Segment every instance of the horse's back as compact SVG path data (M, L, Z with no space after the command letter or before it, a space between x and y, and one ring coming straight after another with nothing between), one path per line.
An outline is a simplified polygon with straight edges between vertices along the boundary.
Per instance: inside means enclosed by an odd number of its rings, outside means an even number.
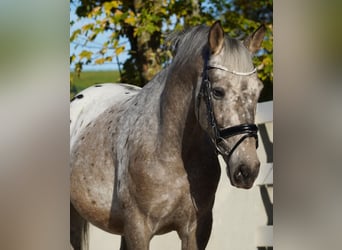
M137 94L139 92L140 88L136 86L127 84L111 83L105 83L101 84L98 84L87 88L76 95L72 100L70 104L70 150L81 133L86 126L95 119L107 109L112 106L116 104L130 96Z

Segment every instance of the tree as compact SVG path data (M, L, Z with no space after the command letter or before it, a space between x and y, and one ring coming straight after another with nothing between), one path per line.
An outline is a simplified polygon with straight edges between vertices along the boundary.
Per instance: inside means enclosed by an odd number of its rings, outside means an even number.
M264 82L267 88L272 90L273 74L272 75L273 61L272 55L273 49L272 23L273 23L272 9L273 1L269 0L254 1L250 0L233 0L229 1L215 0L210 1L194 0L177 1L173 0L157 0L153 1L133 0L122 1L118 0L71 0L72 3L77 5L76 12L79 18L87 17L93 20L85 24L81 28L74 31L70 38L71 42L76 41L81 34L86 37L85 46L88 41L95 41L97 35L106 31L111 31L108 39L96 53L86 48L78 55L71 55L70 62L76 62L80 65L90 63L100 64L114 60L114 57L127 50L127 46L118 43L120 39L125 38L129 40L129 58L124 62L121 74L121 81L142 86L152 78L172 57L170 51L163 49L166 35L175 30L181 30L186 27L201 24L211 25L216 20L220 20L226 32L235 37L243 38L253 31L263 22L268 28L263 51L257 55L255 62L259 70L259 76ZM105 52L110 49L114 50L113 56L104 56Z

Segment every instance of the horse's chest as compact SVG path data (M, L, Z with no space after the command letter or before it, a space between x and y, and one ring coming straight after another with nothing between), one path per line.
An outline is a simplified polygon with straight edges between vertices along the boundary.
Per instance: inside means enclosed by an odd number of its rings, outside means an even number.
M172 217L179 210L179 206L183 206L183 211L194 208L191 203L190 186L187 176L184 170L178 171L177 168L167 167L164 164L162 169L159 163L154 167L152 166L141 168L138 165L134 167L134 171L130 171L128 180L129 182L129 192L140 211L149 216L158 219Z

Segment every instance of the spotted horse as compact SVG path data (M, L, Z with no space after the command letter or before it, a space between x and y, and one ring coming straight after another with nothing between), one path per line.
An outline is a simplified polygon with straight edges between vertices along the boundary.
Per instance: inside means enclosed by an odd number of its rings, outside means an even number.
M101 84L87 89L78 94L71 103L70 152L71 243L74 249L86 249L88 222L110 233L121 235L121 250L147 250L152 236L175 231L179 234L182 250L201 250L206 248L212 228L212 209L221 172L218 157L220 153L226 164L226 172L231 184L236 187L247 189L251 188L258 174L260 165L256 151L258 141L256 124L254 124L257 101L263 85L257 76L256 69L252 61L253 54L260 49L266 28L262 26L242 41L225 36L220 22L216 22L210 27L202 25L190 28L169 38L176 52L172 62L160 72L146 85L141 89L127 84Z

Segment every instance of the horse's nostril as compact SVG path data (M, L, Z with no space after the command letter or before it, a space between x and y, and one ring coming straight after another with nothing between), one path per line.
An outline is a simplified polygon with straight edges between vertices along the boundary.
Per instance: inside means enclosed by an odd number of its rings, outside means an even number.
M242 164L239 168L239 173L238 175L242 176L244 178L248 178L250 174L250 171L249 171L247 166L243 165Z
M241 171L237 171L239 172L236 174L236 179L241 179L242 178L242 174Z
M250 173L247 167L248 166L242 165L240 165L237 169L237 170L234 176L236 180L240 182L242 181L250 176Z
M255 165L252 164L248 165L250 164L241 163L241 164L237 166L234 172L233 179L233 185L237 187L244 188L248 189L251 188L254 182L254 181L258 174L258 168L259 164L255 164Z
M241 170L242 174L244 178L248 178L249 176L249 172L245 170Z

